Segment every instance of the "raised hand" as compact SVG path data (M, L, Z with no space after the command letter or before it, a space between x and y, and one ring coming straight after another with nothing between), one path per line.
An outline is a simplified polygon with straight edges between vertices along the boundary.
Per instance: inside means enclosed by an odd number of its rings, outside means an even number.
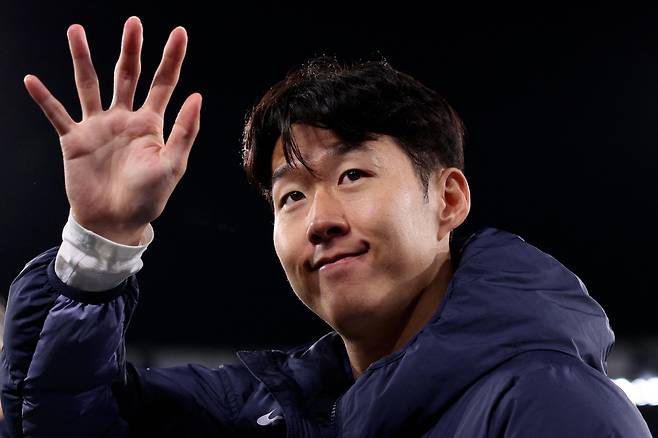
M161 214L172 192L185 171L190 150L198 132L200 123L201 94L191 94L183 104L165 144L163 133L164 112L178 80L187 45L187 35L184 28L178 27L172 31L165 46L161 62L155 74L147 97L141 108L133 112L133 101L141 67L142 25L138 17L130 17L124 25L121 53L114 72L114 91L111 105L106 111L102 107L97 76L94 69L83 26L75 24L70 26L67 33L75 72L75 80L82 109L82 122L75 122L63 106L49 91L36 76L27 75L24 81L29 94L41 108L59 135L64 162L66 192L74 217L82 226L116 242L133 245L137 244L146 226Z

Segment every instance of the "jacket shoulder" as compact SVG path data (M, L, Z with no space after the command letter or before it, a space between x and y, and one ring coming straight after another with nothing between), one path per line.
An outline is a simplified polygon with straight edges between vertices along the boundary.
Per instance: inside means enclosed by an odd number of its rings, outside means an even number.
M599 436L614 437L651 437L648 427L637 408L609 377L572 356L555 351L535 351L519 355L510 361L504 368L516 370L505 392L501 395L494 413L492 425L495 436L516 437L526 436L545 437L557 436L566 437Z

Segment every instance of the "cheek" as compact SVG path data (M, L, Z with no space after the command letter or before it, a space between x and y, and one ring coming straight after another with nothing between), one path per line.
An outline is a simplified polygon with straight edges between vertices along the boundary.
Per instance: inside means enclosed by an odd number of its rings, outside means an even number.
M358 207L352 210L352 217L356 219L356 223L367 228L369 233L374 233L373 237L382 238L392 244L399 244L409 239L413 240L421 230L427 230L427 223L423 207L417 198L418 194L414 192L398 188L379 192L376 197L371 194L359 200Z
M273 237L275 251L284 270L287 278L295 293L299 295L301 289L302 273L304 266L304 262L303 253L305 236L300 234L299 230L291 229L290 225L275 222Z
M383 256L382 260L385 264L384 270L389 270L394 276L401 275L403 271L411 271L424 265L424 259L431 253L436 244L435 222L429 209L417 192L409 190L399 190L392 194L390 191L381 197L371 198L370 202L361 205L355 212L358 216L358 223L364 227L363 231L364 237L376 246L376 250Z
M287 275L288 273L292 262L291 258L294 253L294 242L290 239L291 233L287 231L285 226L275 222L273 233L273 239L275 251L280 262Z
M274 244L276 253L283 268L290 287L301 302L314 313L317 313L317 304L315 298L317 295L317 285L309 284L308 279L304 277L304 261L302 256L304 241L299 239L291 230L285 230L275 227L274 238Z

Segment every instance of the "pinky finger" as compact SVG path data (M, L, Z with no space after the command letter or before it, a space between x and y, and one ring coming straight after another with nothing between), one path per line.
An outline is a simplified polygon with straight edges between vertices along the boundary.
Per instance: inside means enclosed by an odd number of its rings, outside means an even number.
M71 118L61 103L54 97L40 80L36 76L28 75L24 79L25 87L32 98L40 107L57 132L60 137L67 133L75 123Z

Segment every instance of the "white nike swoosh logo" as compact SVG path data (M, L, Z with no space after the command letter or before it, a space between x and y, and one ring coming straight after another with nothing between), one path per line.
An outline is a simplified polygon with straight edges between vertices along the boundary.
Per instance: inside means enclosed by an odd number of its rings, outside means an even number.
M262 416L257 419L257 424L263 426L265 426L271 424L280 419L283 419L283 417L279 415L276 416L272 418L269 417L276 411L276 409Z

